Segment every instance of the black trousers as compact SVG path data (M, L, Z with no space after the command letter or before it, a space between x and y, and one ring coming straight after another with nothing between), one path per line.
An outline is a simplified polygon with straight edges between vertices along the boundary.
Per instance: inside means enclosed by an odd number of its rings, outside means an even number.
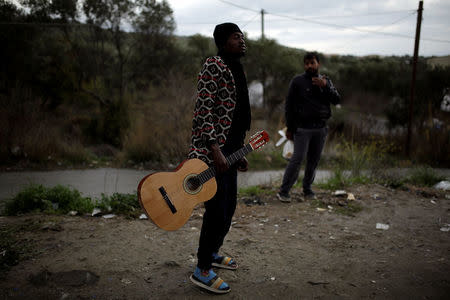
M280 190L281 195L288 196L292 187L298 179L302 162L305 156L307 160L305 170L303 181L303 191L307 193L311 192L311 185L315 178L315 174L325 143L328 132L328 127L323 127L325 128L311 129L298 128L294 136L294 152L286 168Z
M237 197L237 168L233 165L229 170L216 176L217 186L217 193L213 198L205 203L205 212L203 218L203 222L201 231L198 251L197 255L198 259L198 267L203 270L211 269L213 253L218 253L223 243L225 237L229 230L236 207ZM237 147L227 147L227 144L222 151L226 157L228 155L235 151Z

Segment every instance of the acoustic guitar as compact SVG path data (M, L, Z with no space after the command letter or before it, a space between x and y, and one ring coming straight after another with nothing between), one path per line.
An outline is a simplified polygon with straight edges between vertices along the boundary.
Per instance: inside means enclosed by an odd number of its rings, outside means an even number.
M206 163L199 159L189 159L182 162L173 172L158 172L150 174L143 178L140 182L137 189L139 201L147 216L160 228L171 231L179 228L185 224L190 217L195 206L200 203L210 200L215 194L217 190L217 184L215 178L215 171L214 167L209 167ZM260 131L251 137L249 143L226 158L228 165L231 166L252 151L261 147L269 141L269 137L266 131Z

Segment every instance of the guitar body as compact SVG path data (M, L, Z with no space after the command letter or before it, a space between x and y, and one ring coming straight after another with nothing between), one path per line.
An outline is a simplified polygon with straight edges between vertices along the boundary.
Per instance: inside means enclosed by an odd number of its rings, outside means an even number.
M198 204L209 200L214 196L217 190L217 184L215 178L212 178L200 186L192 188L189 184L188 180L198 174L208 169L208 165L200 159L189 159L180 164L173 172L161 172L153 173L143 178L140 182L138 188L138 196L140 203L148 217L159 227L169 231L178 229L185 224L191 215L194 207Z
M138 198L142 207L149 218L159 227L169 231L178 229L185 224L191 215L193 208L198 204L210 200L215 194L217 190L217 183L215 177L215 170L213 166L209 167L206 163L199 159L189 159L181 163L173 172L159 172L148 175L141 180L138 186ZM228 166L231 166L253 150L258 149L264 145L269 141L269 136L264 130L258 132L250 138L249 143L226 158Z

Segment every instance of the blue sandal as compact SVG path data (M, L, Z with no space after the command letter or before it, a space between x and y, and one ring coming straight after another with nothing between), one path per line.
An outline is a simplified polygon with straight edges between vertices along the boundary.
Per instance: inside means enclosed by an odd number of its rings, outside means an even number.
M238 267L237 263L231 258L226 256L219 256L217 253L213 254L213 259L212 266L220 268L232 270L236 270Z
M217 275L214 271L210 270L209 271L207 276L204 276L199 268L197 267L194 273L190 277L191 281L198 286L207 290L218 294L222 294L230 292L231 290L227 283Z

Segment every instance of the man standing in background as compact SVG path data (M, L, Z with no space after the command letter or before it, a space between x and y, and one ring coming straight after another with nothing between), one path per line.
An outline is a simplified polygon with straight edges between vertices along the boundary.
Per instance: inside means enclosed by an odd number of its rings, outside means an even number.
M305 199L311 198L315 199L315 195L311 188L313 182L315 177L315 172L318 165L328 132L327 121L331 116L330 104L338 104L340 100L340 96L330 80L327 76L319 74L320 61L318 53L314 52L307 52L304 57L304 73L293 78L290 84L285 106L285 114L287 129L286 134L287 138L294 141L294 152L285 171L282 184L277 195L278 199L283 202L291 202L289 194L290 190L297 180L303 159L306 155L306 163L305 172L303 180L303 192Z

